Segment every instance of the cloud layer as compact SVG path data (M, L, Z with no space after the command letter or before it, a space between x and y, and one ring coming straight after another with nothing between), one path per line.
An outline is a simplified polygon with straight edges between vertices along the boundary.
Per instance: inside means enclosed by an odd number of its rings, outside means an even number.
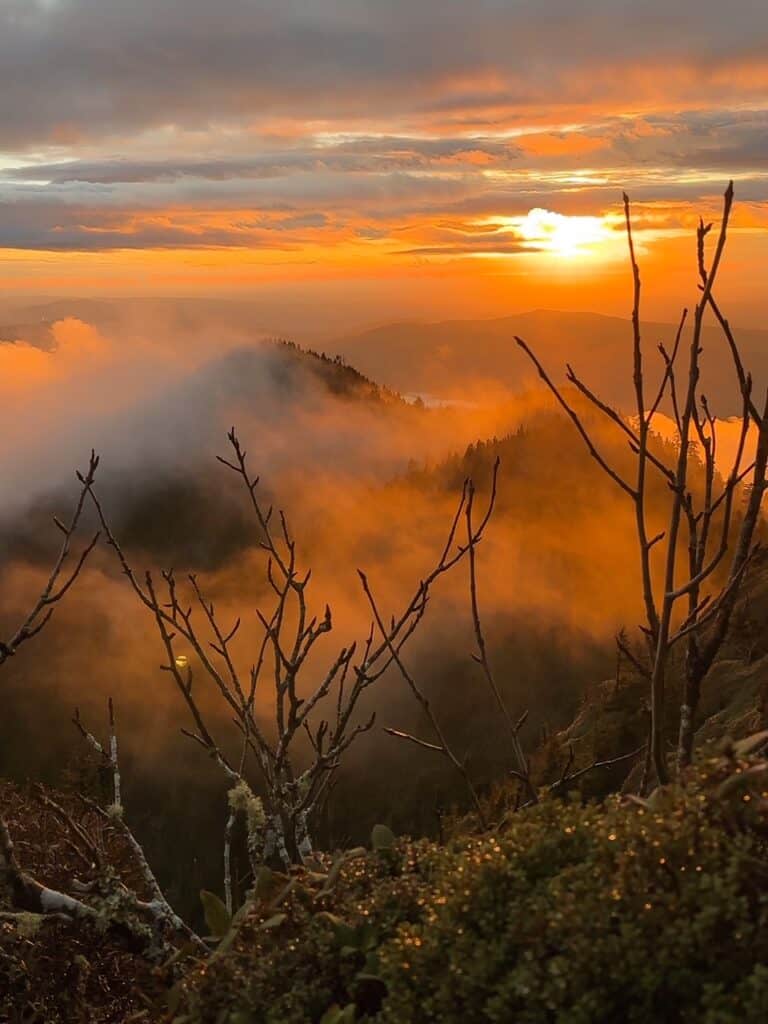
M768 10L762 0L740 0L737 17L725 18L720 4L565 0L389 1L369 0L186 0L4 0L0 22L0 251L69 253L132 250L249 250L273 260L381 265L400 260L516 255L534 250L513 226L533 208L610 218L622 187L633 192L651 239L689 229L694 211L710 211L727 178L737 178L742 230L764 226L768 196ZM501 233L487 225L494 218L508 225Z

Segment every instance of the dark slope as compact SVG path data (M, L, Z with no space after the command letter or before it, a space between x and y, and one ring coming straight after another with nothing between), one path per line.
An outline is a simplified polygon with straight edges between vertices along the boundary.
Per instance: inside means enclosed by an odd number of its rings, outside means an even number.
M255 539L237 480L217 463L215 456L227 452L226 433L234 423L251 452L253 468L263 475L266 494L283 471L300 472L303 467L321 468L325 459L338 471L365 455L366 437L344 429L356 416L379 423L383 432L394 419L415 431L428 412L381 388L349 366L285 342L268 342L229 351L112 420L89 419L88 408L73 411L72 424L60 424L62 434L72 427L72 467L82 451L93 445L102 457L98 484L113 514L114 523L129 546L136 545L169 564L191 564L200 569L218 564ZM0 527L0 563L19 556L46 564L50 556L50 515L68 504L57 485ZM339 444L333 447L319 430L312 430L317 421L330 433L329 424L339 424Z

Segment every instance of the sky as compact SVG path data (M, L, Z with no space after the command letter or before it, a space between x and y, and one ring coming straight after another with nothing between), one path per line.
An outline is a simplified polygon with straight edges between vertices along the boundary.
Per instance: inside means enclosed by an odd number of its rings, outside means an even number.
M350 323L416 317L490 316L539 307L626 313L630 302L620 192L630 193L650 313L670 320L695 291L694 234L698 216L717 218L723 189L734 178L737 202L722 285L736 322L759 325L768 257L768 9L764 0L677 0L278 0L0 0L0 297L22 299L56 295L279 296L287 305L306 302L313 318L344 308Z

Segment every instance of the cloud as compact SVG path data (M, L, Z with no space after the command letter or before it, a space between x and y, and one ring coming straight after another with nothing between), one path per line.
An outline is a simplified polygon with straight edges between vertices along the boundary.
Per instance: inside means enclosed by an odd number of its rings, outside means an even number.
M80 250L229 247L281 251L396 238L420 225L422 236L413 247L393 244L392 252L433 251L429 236L434 226L452 218L525 216L532 208L545 207L564 214L601 216L625 188L639 201L707 204L730 176L739 179L739 197L756 204L768 202L768 175L765 171L768 110L731 108L599 117L578 125L520 129L514 138L480 133L471 137L313 132L287 141L255 136L245 129L211 132L213 151L203 159L192 152L190 140L172 134L154 143L150 153L123 157L83 153L64 160L17 160L0 169L0 248L57 251ZM254 155L244 152L253 143L261 150Z
M485 165L492 161L498 166L513 166L523 151L512 142L478 136L468 139L457 138L390 136L345 138L332 143L310 136L289 149L268 147L261 155L247 158L189 159L169 156L165 158L145 161L128 159L72 160L55 163L37 163L6 168L4 177L17 181L44 182L48 185L88 184L105 185L165 182L182 180L221 181L280 178L295 174L329 171L343 173L380 173L449 167L461 170Z
M646 241L674 239L700 211L709 216L729 177L737 180L737 228L764 224L768 198L765 140L768 136L768 13L762 0L743 0L737 17L727 19L714 1L636 4L623 0L478 0L469 7L459 0L390 0L219 0L133 0L5 0L0 6L0 252L4 289L125 293L150 288L167 293L287 284L330 289L330 281L371 318L361 279L393 280L393 275L480 253L512 257L502 273L528 273L539 246L507 229L497 231L492 251L479 222L519 220L538 207L565 216L606 217L626 188L647 221ZM472 260L474 288L492 261ZM400 302L421 283L412 275L397 292ZM503 304L498 283L494 311ZM199 270L204 259L217 273Z
M480 0L469 7L460 0L426 0L418 5L402 0L316 0L311 4L294 0L223 0L212 6L208 0L133 0L62 0L54 4L31 0L5 0L0 18L0 148L31 147L63 140L111 137L176 124L205 130L213 121L257 121L266 115L336 123L353 118L407 119L417 113L446 116L501 107L510 111L535 105L594 104L594 87L600 84L606 99L688 96L695 91L759 94L766 82L765 42L768 37L768 15L761 0L741 0L738 17L723 18L722 7L714 2L671 4L650 0L639 9L627 0L594 0L576 5L566 0L509 4L500 0Z

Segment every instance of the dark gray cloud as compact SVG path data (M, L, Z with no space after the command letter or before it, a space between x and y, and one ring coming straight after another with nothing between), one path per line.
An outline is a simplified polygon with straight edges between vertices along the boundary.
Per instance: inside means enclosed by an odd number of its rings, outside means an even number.
M628 174L606 184L575 189L551 182L532 187L527 181L474 191L468 184L448 183L447 189L430 180L360 183L350 196L343 178L324 189L322 195L309 189L302 205L281 201L245 210L227 207L219 194L211 192L207 205L165 210L127 205L118 192L109 202L63 201L51 197L47 188L26 192L22 201L13 191L0 200L0 249L62 251L98 251L114 249L189 248L233 247L260 250L300 251L307 245L333 245L345 239L362 241L397 240L407 234L432 235L453 220L465 230L465 222L488 217L510 217L523 215L534 206L543 206L567 214L588 214L618 206L621 189L626 186L637 203L666 201L672 208L662 223L656 213L658 227L679 227L681 223L674 204L708 209L720 189L718 182L666 181L661 184ZM488 251L487 242L480 238L475 242L452 240L397 252ZM748 201L759 205L768 202L768 180L739 181L738 193L741 206ZM510 251L494 243L493 251Z
M418 213L423 207L448 205L469 194L468 186L458 181L399 173L379 174L327 174L319 171L310 176L290 177L254 183L237 179L225 182L198 182L185 190L154 181L133 189L76 183L60 185L0 184L0 248L62 251L128 248L237 246L253 248L296 249L326 232L354 231L361 221L387 216L387 220Z
M0 149L19 148L65 138L109 136L174 123L205 128L211 122L281 116L337 120L355 116L407 116L419 111L450 111L496 103L563 102L562 87L570 81L574 99L586 99L592 86L587 75L597 67L648 65L663 70L679 61L693 68L699 84L722 65L763 60L768 40L768 8L762 0L739 0L738 16L728 17L714 0L667 2L660 0L515 0L330 0L20 0L2 0L0 22ZM622 75L615 75L602 86L621 94ZM579 72L583 72L583 89L575 88Z
M530 244L524 245L512 238L507 236L501 240L490 242L485 238L481 238L456 242L447 242L442 244L430 246L422 246L410 249L400 250L396 255L421 257L438 256L460 256L498 254L511 255L541 251L540 247Z
M308 242L302 231L323 228L330 222L328 216L320 212L288 214L270 218L256 215L243 219L225 221L218 225L208 225L189 219L164 217L159 221L143 217L135 210L116 210L51 203L42 200L23 204L0 204L0 248L58 251L97 251L114 249L190 248L240 247L297 250Z
M739 0L737 17L727 17L715 1L622 0L296 0L0 0L0 247L45 250L223 246L290 249L325 239L376 243L409 231L415 218L434 225L454 216L519 215L537 204L572 213L607 206L624 187L639 199L699 199L717 192L716 177L739 176L741 196L757 203L768 200L768 5L762 0ZM410 251L433 249L426 229Z
M750 171L764 174L768 172L768 109L740 110L693 111L674 115L668 114L646 115L639 124L622 131L620 127L607 140L607 154L615 154L629 164L655 164L662 167L685 167L701 170L721 169L741 172Z
M460 167L477 153L484 155L498 167L515 166L523 152L517 144L480 137L471 139L387 137L363 138L334 145L318 146L311 139L289 150L269 151L244 159L221 158L217 159L180 159L169 156L161 160L136 160L128 158L39 163L11 168L6 175L20 181L46 181L54 185L77 183L106 185L157 182L176 182L182 179L198 179L215 181L281 178L294 174L327 171L346 173L380 173L437 168L449 161Z

